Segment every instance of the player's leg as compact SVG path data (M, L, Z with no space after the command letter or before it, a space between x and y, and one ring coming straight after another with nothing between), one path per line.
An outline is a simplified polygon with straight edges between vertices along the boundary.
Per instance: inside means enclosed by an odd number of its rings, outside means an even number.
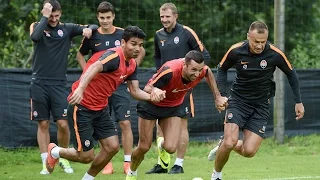
M93 137L99 141L101 145L100 151L95 157L92 163L90 168L87 173L95 177L110 161L114 155L118 152L120 148L119 146L119 142L117 134L117 130L114 122L111 118L108 109L106 109L100 114L100 118L95 121L94 122L94 127L95 133L94 131Z
M114 95L111 96L113 104L113 108L116 120L120 122L119 123L121 130L122 134L121 139L121 143L123 148L124 154L124 161L123 165L124 173L127 174L130 166L132 149L133 145L133 136L131 126L130 115L131 117L130 110L130 104L131 96L127 88L127 84L122 84L122 85L118 87L117 91L112 94Z
M235 148L234 147L234 151L241 155L245 157L252 157L255 155L259 148L263 140L266 127L270 112L269 111L269 101L267 100L263 102L257 104L252 108L254 109L253 113L250 118L245 124L243 128L244 130L244 135L243 140L239 140Z
M90 163L94 158L94 148L93 150L94 144L93 136L94 130L92 124L93 119L100 114L100 111L96 112L91 111L82 106L78 105L77 106L69 105L68 110L68 121L70 124L72 136L72 141L75 148L66 148L60 147L53 143L48 144L48 157L46 162L47 168L51 173L54 169L55 165L58 161L59 158L63 158L71 161L85 163Z
M68 103L67 101L68 91L65 85L56 85L54 86L50 86L49 91L50 94L51 108L52 115L57 125L57 136L58 144L60 147L67 148L69 147L70 139L70 132L68 123L67 118L67 113ZM59 166L63 169L65 173L73 173L73 170L70 164L66 159L60 157L59 162Z
M246 121L251 115L253 111L253 109L251 105L231 98L228 100L229 105L226 111L224 130L224 138L217 152L215 161L215 165L211 179L214 180L223 178L222 177L222 170L229 158L230 153L237 144L239 136L239 129L243 127Z
M190 117L194 117L194 106L192 93L191 91L186 94L183 104L183 110L184 114L181 123L181 128L180 139L179 144L177 150L177 156L174 165L169 172L169 174L175 174L184 173L183 166L184 157L187 150L189 141L188 122L188 118Z
M37 84L32 82L30 86L31 109L31 120L37 121L38 126L37 131L37 139L41 155L42 163L42 169L40 173L41 174L49 174L48 170L46 168L46 161L48 152L47 151L47 147L50 142L49 126L50 124L49 117L50 119L50 110L49 95L45 86L40 84Z

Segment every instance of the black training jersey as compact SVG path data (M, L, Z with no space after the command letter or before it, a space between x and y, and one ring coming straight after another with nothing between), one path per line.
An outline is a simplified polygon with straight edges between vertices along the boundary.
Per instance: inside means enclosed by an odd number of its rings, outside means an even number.
M277 67L285 73L288 79L292 89L296 103L301 102L299 82L296 72L283 52L268 41L263 52L259 54L252 54L249 50L249 41L243 41L232 46L226 53L218 66L217 81L218 86L222 95L225 96L226 92L227 70L234 66L236 70L236 77L231 87L230 96L243 101L252 103L264 101L275 95L275 83L273 80L273 74L276 68Z
M48 18L43 16L39 22L32 23L30 26L30 34L31 38L34 43L34 51L32 65L32 80L60 80L65 81L66 77L68 61L68 56L72 38L79 35L82 35L84 28L89 27L81 25L70 23L59 23L56 27L52 27L48 25Z
M203 52L205 60L205 64L209 64L211 58L209 52L205 48L194 31L190 28L177 23L170 33L163 28L159 30L155 33L154 42L155 49L154 56L156 67L158 69L166 62L175 59L184 58L187 53L192 50L197 50Z
M115 47L122 45L121 44L122 35L124 30L123 29L118 27L114 27L114 32L110 34L104 34L101 29L101 26L92 36L90 39L88 39L84 37L80 46L79 51L82 55L88 55L90 50L92 51L91 54L93 54L100 51Z

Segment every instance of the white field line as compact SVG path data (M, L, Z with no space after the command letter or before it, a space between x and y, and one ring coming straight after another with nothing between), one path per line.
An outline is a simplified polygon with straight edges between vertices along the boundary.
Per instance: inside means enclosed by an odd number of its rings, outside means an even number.
M319 179L320 180L320 176L305 176L303 177L294 177L280 178L271 178L265 179L267 178L261 179L259 180L293 180L308 179Z

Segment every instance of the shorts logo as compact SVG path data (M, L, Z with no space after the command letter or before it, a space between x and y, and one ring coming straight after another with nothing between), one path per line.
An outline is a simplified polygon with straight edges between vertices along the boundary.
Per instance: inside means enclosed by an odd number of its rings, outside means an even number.
M106 41L105 44L107 46L109 46L110 42L108 41Z
M116 47L120 46L120 41L118 40L115 41L115 45Z
M67 116L67 109L64 109L64 112L62 116L65 117Z
M64 33L63 32L63 31L59 29L57 32L60 37L62 37Z
M188 114L189 114L189 110L188 107L185 107L185 113Z
M261 68L264 69L267 67L267 63L266 60L262 60L260 63Z
M245 65L247 64L243 65L243 69L247 69L247 65Z
M127 110L126 114L123 116L126 118L130 117L130 110Z
M264 126L260 129L259 130L260 133L265 133L265 131L266 127Z
M232 113L228 113L227 117L228 119L232 119L233 118L233 114Z
M179 43L179 37L176 36L174 39L174 43L177 44Z
M89 140L85 140L85 146L88 147L90 146L90 141Z
M37 117L38 115L37 111L34 111L33 114L34 117Z

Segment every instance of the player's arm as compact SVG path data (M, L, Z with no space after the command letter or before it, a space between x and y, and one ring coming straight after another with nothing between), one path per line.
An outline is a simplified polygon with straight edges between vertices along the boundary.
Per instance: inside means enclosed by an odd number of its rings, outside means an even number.
M137 79L137 66L136 69L133 74L129 76L126 80L127 80L127 85L133 98L137 99L138 100L143 100L157 102L161 101L164 97L165 99L165 92L161 90L153 93L148 93L140 89L139 85L139 81Z
M143 58L144 58L146 53L144 48L142 45L140 48L140 52L137 58L135 59L138 66L140 66L141 62L142 64Z
M158 44L159 38L158 40L157 34L155 34L154 39L154 57L155 65L157 70L160 69L161 65L162 65L161 62L161 55L160 50Z
M94 24L88 25L83 25L71 23L66 23L66 27L69 29L71 29L70 34L71 38L75 37L76 36L82 35L87 38L89 39L92 35L92 33L96 31L98 28L98 26Z
M236 65L237 57L234 46L231 46L231 47L226 53L218 65L217 72L217 85L222 96L226 96L227 94L227 73L228 69L232 67L235 63Z
M32 41L36 42L40 41L41 38L44 30L48 23L48 18L50 17L52 10L52 5L49 3L45 3L41 12L43 16L41 18L39 23L37 23L36 27L34 22L30 26L30 36L32 40Z
M115 52L111 51L106 51L101 57L93 56L91 57L89 61L99 57L98 61L97 61L90 65L86 71L81 75L80 80L79 86L77 88L73 93L69 100L70 105L71 104L79 104L81 101L83 97L83 93L86 88L95 75L99 73L111 72L115 70L119 67L119 63L120 63L119 57Z
M283 71L286 75L292 90L293 91L294 99L296 103L295 107L296 117L297 120L301 119L304 115L305 110L301 99L300 89L299 80L298 76L295 70L292 66L283 52L279 50L279 58L282 60L278 61L277 67Z
M195 32L195 31L190 28L186 26L183 27L187 30L187 36L186 34L188 41L187 39L188 44L191 48L192 50L196 50L202 52L203 56L204 56L204 60L206 65L209 65L211 58L210 54L204 46L202 42L200 40L198 36Z
M207 84L208 84L211 90L215 100L215 103L216 107L218 110L220 112L226 109L224 108L226 107L228 98L224 97L222 97L219 91L214 75L210 68L207 66L205 66L206 74L205 76Z
M90 49L89 39L88 39L84 37L83 37L82 41L77 53L76 58L81 68L84 69L85 65L86 65L86 61L84 57L86 55L89 53Z

